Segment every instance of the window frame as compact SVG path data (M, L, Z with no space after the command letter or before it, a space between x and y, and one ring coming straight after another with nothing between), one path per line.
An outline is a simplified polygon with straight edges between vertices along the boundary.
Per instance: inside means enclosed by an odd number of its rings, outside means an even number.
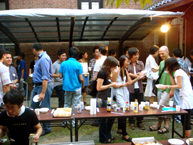
M0 0L0 2L5 3L5 10L9 10L9 0Z
M99 9L102 8L103 8L103 0L78 0L78 9L81 9L81 2L89 2L89 9L91 9L91 3L94 2L99 2Z

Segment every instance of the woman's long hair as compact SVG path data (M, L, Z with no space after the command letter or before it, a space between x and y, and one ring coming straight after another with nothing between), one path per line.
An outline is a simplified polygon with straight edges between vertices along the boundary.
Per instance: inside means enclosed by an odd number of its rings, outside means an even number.
M112 68L118 66L118 62L117 59L111 56L107 57L103 64L101 69L106 73L107 77L107 79L110 79L111 69Z
M125 55L123 55L119 58L120 68L120 74L122 81L123 79L123 75L122 68L126 59L127 59L129 58ZM126 77L126 70L124 68L124 73Z
M165 68L167 68L168 72L171 74L178 69L182 68L181 67L177 61L176 58L170 58L166 60L165 63Z

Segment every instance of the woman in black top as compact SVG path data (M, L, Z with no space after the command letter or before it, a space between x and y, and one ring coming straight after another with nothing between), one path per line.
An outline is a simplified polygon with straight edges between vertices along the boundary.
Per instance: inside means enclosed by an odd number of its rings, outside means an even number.
M121 86L118 83L109 81L110 78L111 80L111 74L116 67L118 66L118 62L117 59L111 56L109 56L104 62L102 67L98 74L97 79L97 92L98 90L96 97L102 99L102 103L101 103L100 107L107 107L107 97L110 97L111 95L111 87L117 88ZM102 143L112 143L114 138L113 138L111 134L111 130L114 120L115 119L100 119L99 130L99 141Z

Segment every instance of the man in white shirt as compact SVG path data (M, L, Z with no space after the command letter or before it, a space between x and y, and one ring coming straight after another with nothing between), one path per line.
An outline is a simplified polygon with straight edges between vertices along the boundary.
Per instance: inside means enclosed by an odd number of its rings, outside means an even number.
M97 60L94 67L94 73L93 80L96 80L98 73L101 69L103 64L107 57L106 55L108 50L108 47L103 45L102 44L99 48L99 55L100 59Z
M6 52L5 50L1 45L0 47L0 75L1 73L0 78L0 108L2 107L3 103L3 98L4 94L8 92L10 89L9 84L11 83L8 69L3 63L3 62L6 58L6 54L5 56Z

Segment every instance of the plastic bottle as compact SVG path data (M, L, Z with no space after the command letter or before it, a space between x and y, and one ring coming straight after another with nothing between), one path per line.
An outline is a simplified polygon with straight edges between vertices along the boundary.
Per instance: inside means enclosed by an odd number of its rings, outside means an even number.
M107 106L107 112L111 112L111 101L112 100L108 99Z
M137 99L135 99L134 106L134 113L137 113L138 111L138 103Z
M129 111L129 106L128 101L126 102L125 111Z

